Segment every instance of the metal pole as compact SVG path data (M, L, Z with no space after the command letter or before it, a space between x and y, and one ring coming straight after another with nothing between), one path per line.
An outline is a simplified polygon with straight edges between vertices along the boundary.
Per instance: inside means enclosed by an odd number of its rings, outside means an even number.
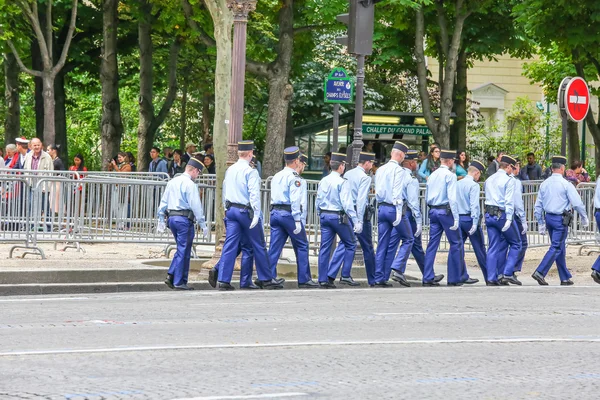
M550 108L550 104L547 100L546 119L547 119L546 124L546 142L545 155L545 159L548 160L549 158L550 136L549 138L549 124Z
M242 140L242 134L244 107L244 94L246 51L247 31L248 13L256 9L256 0L228 0L228 7L232 10L234 17L234 27L232 61L232 80L230 105L231 109L228 136L228 158L227 162L230 166L237 161L238 142Z
M364 93L364 86L365 70L364 72L365 59L364 55L356 54L357 61L356 90L355 110L354 133L352 147L353 151L352 155L351 166L355 167L358 163L360 153L364 144L362 140L363 137L362 132L362 128Z
M338 149L339 133L339 116L340 104L335 103L337 104L334 104L333 113L333 129L332 150L333 152L337 152L339 148Z
M562 130L561 151L561 155L566 157L566 146L568 131L568 123L566 115L563 115L563 113L561 113L562 126Z
M586 152L586 122L587 121L583 120L582 132L581 151L581 160L583 166L585 164Z

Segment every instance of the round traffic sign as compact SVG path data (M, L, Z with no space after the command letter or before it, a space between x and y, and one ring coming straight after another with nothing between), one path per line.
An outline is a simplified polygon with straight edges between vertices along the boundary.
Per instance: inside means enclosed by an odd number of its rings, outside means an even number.
M586 83L581 77L573 77L568 83L565 89L564 100L566 114L573 122L580 122L585 118L589 110L590 102L590 93Z

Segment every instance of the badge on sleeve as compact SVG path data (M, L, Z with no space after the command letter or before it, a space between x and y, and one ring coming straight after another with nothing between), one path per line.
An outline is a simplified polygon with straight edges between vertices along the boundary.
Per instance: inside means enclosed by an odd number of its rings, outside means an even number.
M295 186L297 187L301 187L301 184L300 180L296 179L295 182Z

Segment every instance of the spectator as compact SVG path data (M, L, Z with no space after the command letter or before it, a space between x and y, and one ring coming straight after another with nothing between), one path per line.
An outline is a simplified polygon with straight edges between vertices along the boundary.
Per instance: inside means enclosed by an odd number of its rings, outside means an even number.
M500 151L497 154L496 160L495 158L492 163L489 164L486 172L488 177L494 174L498 171L500 163L501 157L507 153Z
M465 151L464 150L461 150L457 151L457 159L455 163L456 167L456 171L457 179L460 180L464 178L467 174L467 170L469 165L469 160L467 155Z
M154 173L154 172L159 173L168 173L167 165L167 161L160 157L160 149L157 147L152 147L150 154L152 160L149 165L149 172Z
M57 171L62 171L66 170L66 168L63 162L58 156L60 145L48 145L47 150L48 153L51 157L53 161L54 170Z
M519 176L522 181L529 180L538 180L542 179L543 175L541 166L535 161L535 153L531 152L527 154L527 159L528 163L521 169Z
M131 171L129 172L133 172L137 171L136 162L136 160L132 152L126 152L128 162L131 168Z
M576 186L580 183L590 182L590 178L588 173L583 167L581 161L574 161L571 165L571 169L567 170L565 175L566 179L572 183Z
M78 179L80 180L84 178L84 172L87 172L87 168L85 166L84 159L83 155L78 153L74 157L73 161L73 165L69 167L69 171L78 172L79 177ZM78 210L80 213L84 202L81 196L83 187L81 183L76 186L73 192L72 202L74 209ZM74 180L77 175L73 175Z
M69 168L69 171L86 172L88 171L86 167L85 166L84 159L83 155L78 153L74 157L73 161L73 165Z
M24 169L31 170L43 170L52 171L54 168L53 160L49 154L43 151L43 146L41 140L37 138L32 138L31 143L32 151L28 153L25 157L24 162Z
M214 160L214 155L212 154L205 154L204 159L204 164L206 168L208 174L215 174L216 172L216 168Z
M14 144L8 144L6 147L6 154L4 158L4 165L5 167L10 169L14 169L17 164L19 159L19 155L17 152L17 146Z
M209 144L204 145L204 155L213 155L213 162L214 160L214 148L212 143L207 143Z
M167 160L167 164L169 164L169 162L173 160L173 149L170 147L165 147L163 150L164 158L166 162Z
M374 143L373 141L369 141L365 144L364 151L365 152L374 153Z
M185 168L187 164L183 159L183 153L180 149L173 150L173 159L168 165L168 172L170 177L172 178L179 174L185 172Z
M325 177L330 174L330 170L331 152L328 152L324 155L323 160L324 164L322 177L324 178Z
M440 167L441 163L440 158L440 154L441 152L439 147L431 146L429 155L427 157L422 163L418 171L418 175L422 180L427 181L432 172L436 170Z
M15 164L15 169L24 169L24 165L25 157L29 151L29 142L31 142L24 137L20 137L15 140L16 142L18 154L18 160L16 166Z
M192 156L196 151L196 147L197 147L194 143L188 142L190 143L187 143L185 148L186 152L182 157L182 160L187 163Z
M119 152L117 156L117 163L114 158L109 166L109 170L113 171L122 172L132 172L132 164L128 156L128 153L124 152Z

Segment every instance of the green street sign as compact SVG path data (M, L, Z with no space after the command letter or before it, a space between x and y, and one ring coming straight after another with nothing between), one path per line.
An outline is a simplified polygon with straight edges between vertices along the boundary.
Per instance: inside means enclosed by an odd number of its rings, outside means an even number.
M352 104L354 96L354 82L343 68L335 68L330 73L324 84L324 102L329 103Z
M379 135L384 134L389 135L398 134L409 135L426 136L431 135L431 132L427 126L403 125L375 125L363 124L363 135Z

